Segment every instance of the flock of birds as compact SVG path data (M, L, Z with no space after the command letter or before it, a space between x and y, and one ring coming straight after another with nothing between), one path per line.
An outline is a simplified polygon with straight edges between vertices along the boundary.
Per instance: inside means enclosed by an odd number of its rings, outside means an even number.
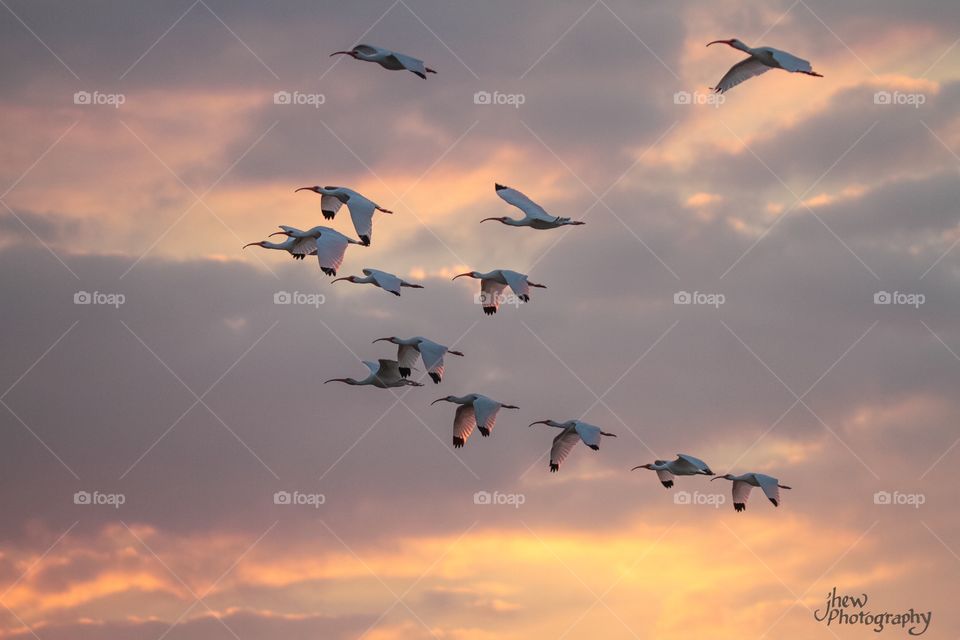
M349 245L371 246L374 213L394 213L354 190L337 186L313 186L295 189L311 191L321 197L320 206L324 219L333 220L343 205L347 206L358 240L329 227L319 225L305 231L285 225L269 236L284 235L284 242L261 241L244 245L288 252L295 260L316 254L322 273L336 277ZM461 352L423 337L402 338L391 336L377 339L397 346L397 358L363 362L370 371L365 378L335 378L325 381L381 388L424 386L410 377L419 358L433 383L440 384L444 375L444 355L465 356ZM780 506L780 489L791 489L769 475L754 473L716 475L704 461L686 454L679 454L673 461L659 460L632 468L654 470L665 489L673 488L675 476L705 475L732 481L733 506L737 512L744 511L752 487L759 487L774 506ZM772 68L819 77L808 61L770 47L751 48L737 39L711 41L707 46L720 43L747 53L748 57L731 67L712 90L721 93ZM461 449L476 428L484 438L491 435L500 409L520 409L477 393L462 396L449 395L430 403L445 402L457 405L453 426L453 446ZM506 269L496 269L488 272L471 271L452 278L469 277L480 280L480 303L485 315L495 314L508 286L518 301L529 302L531 288L547 288L542 284L531 282L526 274ZM524 214L519 219L507 216L484 218L479 222L496 221L508 226L546 230L586 224L566 217L554 216L520 191L495 183L495 194ZM596 426L576 419L563 422L548 419L532 422L529 426L541 424L561 430L553 439L548 470L555 473L580 441L594 451L599 450L602 437L617 437ZM331 56L346 55L361 61L373 62L388 70L407 70L424 79L436 72L419 59L380 47L360 43L351 50L334 52ZM363 277L354 275L333 279L358 284L372 284L398 297L402 288L424 288L420 284L408 282L392 273L372 268L363 268Z

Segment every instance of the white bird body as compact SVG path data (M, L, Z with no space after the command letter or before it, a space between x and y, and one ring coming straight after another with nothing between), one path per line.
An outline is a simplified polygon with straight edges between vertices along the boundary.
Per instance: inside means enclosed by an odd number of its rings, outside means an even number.
M499 402L481 394L472 393L461 397L451 395L436 400L430 404L443 401L459 405L455 414L453 429L453 448L462 448L476 426L482 436L486 437L490 435L495 425L498 412L500 408L519 409L519 407Z
M381 47L365 44L359 44L349 51L337 51L330 55L348 55L358 60L374 62L389 70L407 70L424 79L427 73L437 73L432 69L428 68L422 60Z
M267 241L263 241L251 243L244 245L244 249L249 246L258 246L267 249L288 251L294 259L302 260L307 255L313 255L317 253L316 243L311 239L289 237L284 242L278 243Z
M733 481L732 492L734 508L738 512L745 510L752 487L760 487L764 492L766 496L775 507L779 506L780 498L779 489L791 489L791 487L780 484L776 478L763 474L750 472L740 475L727 474L715 477L710 480L725 479Z
M270 235L285 235L292 239L300 241L312 241L315 246L315 250L321 270L327 275L336 276L336 271L342 264L347 246L351 244L364 244L333 229L323 226L317 226L305 231L284 225L280 225L281 231Z
M674 476L705 475L715 475L706 463L699 459L679 452L676 459L671 461L657 460L655 462L635 467L631 470L644 468L656 471L658 478L664 487L669 489L674 485Z
M447 353L463 357L463 352L450 349L445 346L422 337L403 338L393 337L378 338L372 342L385 341L398 345L399 374L404 378L409 377L418 355L419 355L431 379L436 385L441 382L444 370L443 356Z
M356 386L374 386L380 388L391 388L407 386L423 386L421 383L409 380L400 375L399 366L397 360L381 359L375 362L371 361L362 361L371 372L366 378L358 380L353 378L336 378L327 380L324 384L334 381Z
M474 271L456 275L453 280L462 277L469 277L481 280L481 290L479 301L485 314L490 315L495 314L501 302L503 291L508 285L521 302L528 302L530 298L530 287L548 288L544 285L530 282L527 275L515 271L503 269L497 269L485 273Z
M579 420L569 420L565 422L559 422L550 419L533 422L529 426L543 424L563 430L555 437L551 448L549 468L551 472L557 472L561 463L566 459L576 444L581 441L593 450L599 450L601 436L616 437L615 434L604 432L598 427Z
M780 69L794 73L800 73L817 77L824 77L813 71L810 62L783 51L769 47L762 47L752 48L737 39L711 41L707 46L718 43L722 43L749 54L750 57L743 59L728 70L713 90L717 93L723 93L737 85L751 78L762 74L772 68Z
M362 271L366 277L350 276L336 279L331 282L344 281L361 284L372 284L397 296L401 296L401 287L418 288L424 288L422 285L408 282L391 273L371 268L364 268Z
M350 213L351 219L358 236L364 245L369 245L372 237L372 219L375 211L394 213L382 207L368 198L353 190L345 187L331 186L298 187L295 192L302 190L309 190L321 195L321 210L325 219L332 220L342 205L346 204Z
M539 230L554 229L562 226L581 225L586 224L581 221L574 221L567 217L560 217L549 214L538 204L518 190L499 184L495 184L496 193L506 202L520 209L524 214L524 218L516 219L505 216L486 218L480 221L498 221L506 225L518 227L524 226Z

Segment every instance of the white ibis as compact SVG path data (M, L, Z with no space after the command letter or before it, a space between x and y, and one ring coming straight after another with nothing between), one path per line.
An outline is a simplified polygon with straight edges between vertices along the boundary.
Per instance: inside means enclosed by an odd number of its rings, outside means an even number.
M710 42L706 46L719 43L726 44L750 55L729 69L713 89L717 93L723 93L735 86L751 78L762 74L772 68L782 69L789 72L800 73L817 77L824 77L813 71L810 62L774 48L768 47L751 48L738 39L718 40Z
M353 224L358 236L364 245L370 245L372 234L372 219L375 210L390 214L394 213L353 190L345 187L329 186L324 187L313 186L299 188L294 191L308 190L321 195L321 210L325 219L332 220L343 203L347 204Z
M322 271L325 275L336 276L336 272L342 263L346 249L349 244L363 245L363 243L348 237L333 229L322 226L317 226L305 231L284 225L280 225L281 230L270 235L285 235L296 240L312 242Z
M337 278L331 282L344 281L348 281L352 283L365 284L373 284L397 296L401 296L401 287L405 287L423 289L423 285L412 283L405 281L393 274L379 270L365 267L362 271L366 277L352 276Z
M791 487L780 484L778 480L770 476L758 473L747 473L740 475L727 474L713 478L710 480L725 479L733 481L732 494L734 507L737 512L745 511L747 501L752 487L760 487L771 502L775 507L779 506L780 497L778 489L791 489Z
M331 57L337 55L348 55L357 60L373 62L388 70L407 70L426 80L426 73L436 73L436 71L425 66L422 60L381 47L364 44L359 44L349 51L339 51L332 53Z
M279 243L268 241L264 241L249 243L243 247L258 246L266 249L279 250L283 250L289 252L294 259L302 260L307 255L312 255L316 254L316 243L311 239L301 239L290 237L286 241Z
M380 359L376 362L368 361L362 361L369 368L370 373L366 378L359 380L352 378L335 378L327 380L323 383L340 382L356 386L370 385L380 388L391 388L407 386L423 386L423 383L408 380L400 375L399 365L396 360Z
M499 402L481 394L472 393L461 397L451 395L435 400L431 405L443 401L460 405L455 412L453 431L453 448L462 448L476 426L483 437L488 437L494 428L499 408L514 409L519 409L519 407Z
M630 470L643 469L654 470L663 486L669 489L674 485L674 476L704 475L715 475L706 463L699 459L679 452L676 459L672 461L657 460L653 462L635 467Z
M419 353L431 379L436 385L441 382L444 370L443 356L448 353L453 355L464 356L462 352L450 349L445 346L422 337L414 337L404 339L394 336L375 339L373 342L386 341L398 346L399 373L404 378L408 378Z
M563 226L582 225L586 222L574 221L567 217L561 217L550 215L542 207L518 190L499 184L495 184L496 193L508 203L520 209L524 214L524 218L516 219L507 216L486 218L480 221L498 221L509 226L520 227L524 226L541 230L557 228Z
M566 459L577 442L581 441L593 450L599 450L601 436L616 437L615 434L604 432L598 427L578 420L569 420L563 423L548 419L530 423L529 427L538 424L545 424L549 426L562 429L561 433L554 438L551 450L549 467L551 472L557 472L561 463Z
M515 271L503 269L498 269L484 273L473 271L457 275L452 280L462 277L469 277L481 280L481 289L479 301L485 314L490 315L495 314L503 297L502 292L508 285L521 302L528 302L530 298L529 293L529 287L546 288L546 285L530 282L527 275Z

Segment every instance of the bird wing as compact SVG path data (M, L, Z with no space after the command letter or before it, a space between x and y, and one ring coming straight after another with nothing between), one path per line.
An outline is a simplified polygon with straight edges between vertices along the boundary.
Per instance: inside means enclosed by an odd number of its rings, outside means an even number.
M343 204L340 199L333 195L327 194L322 194L321 199L321 209L325 218L332 219Z
M477 425L487 431L487 436L492 431L495 425L497 415L500 408L500 404L493 400L484 396L479 396L472 404L475 412Z
M733 65L721 79L714 88L714 92L722 94L735 86L751 78L762 74L771 69L758 59L751 56Z
M399 367L407 369L412 369L416 361L418 354L416 347L409 345L400 345L398 349L398 355Z
M792 55L786 52L775 49L770 49L770 54L783 70L794 72L812 72L812 67L810 62Z
M459 447L463 445L472 433L477 423L474 407L470 404L466 404L458 406L455 416L453 430L453 443L455 447Z
M428 372L433 373L442 378L444 369L443 360L443 356L447 348L434 342L427 340L420 341L418 348L422 358L424 365Z
M766 496L775 506L779 506L780 496L778 483L778 479L762 474L754 474L755 477Z
M372 236L372 219L374 211L376 205L372 201L357 195L350 197L347 204L355 230L361 238L365 237L369 240Z
M688 470L694 473L698 471L705 471L710 472L708 465L700 459L681 453L677 453L677 460L672 464L681 469Z
M574 447L580 439L580 436L575 429L564 429L561 433L554 438L550 454L550 463L551 467L558 467L568 456Z
M364 365L365 365L370 369L370 373L376 375L380 367L379 360L378 362L366 361L362 361Z
M745 481L741 480L734 480L732 488L732 494L735 510L740 511L744 509L750 494L752 486ZM739 507L736 505L742 505Z
M401 279L394 275L383 271L372 269L367 269L366 271L373 277L377 285L382 288L393 293L400 294L401 284Z
M586 445L595 450L599 448L601 437L601 429L593 425L577 421L575 425L575 428L580 437Z
M376 372L376 376L388 384L397 381L401 379L398 363L396 360L384 359L378 359L379 367Z
M528 217L552 222L558 219L558 218L547 213L543 208L521 192L515 189L508 187L504 187L496 190L497 194L506 202L520 209Z
M334 232L324 231L316 240L316 250L319 263L322 268L332 269L336 273L343 261L345 252L348 245L346 237Z
M290 249L290 253L297 255L314 255L317 251L316 243L313 238L294 238L294 241Z
M669 488L673 486L673 480L675 476L670 472L664 469L656 471L659 480L664 485L662 486Z
M494 310L498 309L501 299L503 290L507 286L490 279L483 279L481 282L481 304L485 307L493 307Z
M402 67L414 73L422 78L426 79L426 70L424 62L421 60L407 55L396 52L392 52L391 55Z
M506 270L501 270L502 275L516 296L521 300L525 301L529 299L529 287L526 275L517 272Z

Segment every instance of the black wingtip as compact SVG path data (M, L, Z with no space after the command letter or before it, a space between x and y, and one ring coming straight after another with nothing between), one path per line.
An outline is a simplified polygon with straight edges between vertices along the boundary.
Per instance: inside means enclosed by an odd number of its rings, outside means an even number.
M674 483L671 479L667 481L662 481L662 485L666 488L668 489L673 487Z
M478 430L483 437L487 437L490 436L490 430L485 427L478 427Z
M510 188L506 186L498 183L495 183L495 190L498 191L503 190L508 188Z
M363 244L365 246L369 246L371 241L370 242L370 237L366 235L360 235L359 238Z
M322 210L323 217L328 220L333 220L335 217L335 212L326 210Z
M745 510L745 503L734 503L734 507L736 511L737 512L741 512Z
M595 451L599 450L599 446L597 445L588 445L589 447L590 448Z
M557 472L559 469L559 464L553 463L551 461L550 466L550 472Z
M777 500L775 499L770 499L771 503L776 507L780 506L779 505Z
M321 271L325 274L329 276L336 276L336 272L334 269L323 267L321 267Z
M494 307L483 307L483 310L486 315L492 315L496 313L498 308Z
M454 437L453 440L453 444L454 448L461 448L463 447L465 443L464 439L458 437Z
M429 372L429 375L435 384L439 384L441 381L441 376L438 374L433 372Z
M400 367L399 372L402 378L406 378L410 376L411 372L411 368Z
M525 303L530 301L529 295L525 294L524 294L520 296L520 300Z

